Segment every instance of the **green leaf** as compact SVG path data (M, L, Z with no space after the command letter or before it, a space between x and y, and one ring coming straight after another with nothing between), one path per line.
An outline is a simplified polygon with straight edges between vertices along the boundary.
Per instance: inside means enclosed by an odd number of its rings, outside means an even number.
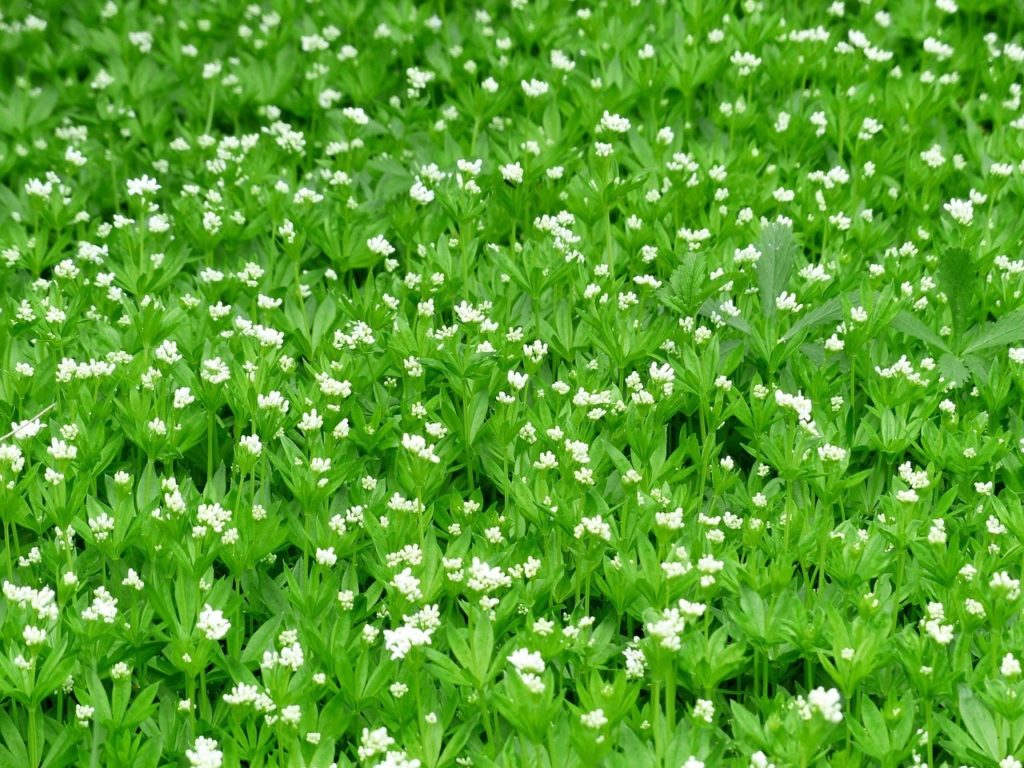
M962 248L950 248L939 254L938 277L939 286L947 298L951 313L953 330L959 340L966 326L970 310L970 304L974 296L977 282L977 271L968 252Z
M780 223L771 223L763 226L758 247L762 254L757 264L759 290L762 312L769 317L774 317L776 310L776 299L788 286L792 271L797 245L791 228Z
M553 99L548 103L543 116L543 127L546 138L553 141L557 141L561 134L562 123L559 108L559 100Z
M1024 340L1024 310L1017 310L1004 316L995 322L983 326L964 347L964 354L970 354Z
M960 714L967 731L980 748L992 759L999 760L1005 757L997 731L995 722L992 715L980 700L973 695L969 688L963 686L960 690Z
M921 320L907 311L902 311L891 321L890 326L903 333L925 343L933 346L947 353L951 352L945 341L935 332Z
M955 382L958 386L966 383L970 378L970 371L959 358L951 353L946 353L941 356L938 365L940 373L947 382Z
M732 700L730 704L733 716L732 724L735 737L739 740L750 743L756 746L764 746L766 742L764 731L758 717L740 704L736 700Z
M681 257L679 266L672 272L667 286L662 286L657 293L663 304L685 316L692 316L706 296L706 277L705 260L700 254L688 251Z
M283 617L279 615L271 618L252 634L242 654L240 659L243 664L252 664L261 659L265 651L269 650L272 646Z
M127 710L122 720L122 726L131 729L135 728L155 713L157 708L153 701L158 691L159 684L154 683L138 693Z
M336 302L328 295L319 306L315 314L313 322L311 341L313 351L318 350L333 326L337 311Z
M483 389L474 395L470 409L469 431L466 437L467 441L467 448L473 445L487 417L490 397L488 390Z
M161 491L160 486L153 463L149 462L144 469L137 485L135 498L137 511L141 513L148 513L159 502Z
M4 741L4 745L16 761L14 764L23 765L29 765L28 751L19 728L12 719L6 712L0 712L0 734L2 734Z
M887 726L883 717L878 708L870 699L865 697L862 701L862 719L868 740L874 745L876 751L871 754L880 757L888 754L892 747Z
M844 298L849 298L851 303L855 303L858 292L854 291L849 297L838 297L831 299L820 306L802 315L781 338L782 341L801 340L804 334L814 328L827 323L837 323L842 320L843 314Z
M472 650L475 666L474 672L478 680L486 682L487 674L494 648L494 640L493 627L490 620L485 616L480 615L474 627L472 634Z

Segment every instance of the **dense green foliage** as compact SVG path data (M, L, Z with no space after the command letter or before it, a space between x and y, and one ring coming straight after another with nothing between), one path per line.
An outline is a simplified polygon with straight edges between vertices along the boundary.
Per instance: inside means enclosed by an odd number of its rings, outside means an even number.
M1020 621L1024 528L1024 265L1022 243L1024 5L1004 0L793 2L492 0L469 3L343 0L7 2L0 18L0 567L0 766L423 768L478 766L657 768L939 765L1020 768L1024 759L1024 629Z

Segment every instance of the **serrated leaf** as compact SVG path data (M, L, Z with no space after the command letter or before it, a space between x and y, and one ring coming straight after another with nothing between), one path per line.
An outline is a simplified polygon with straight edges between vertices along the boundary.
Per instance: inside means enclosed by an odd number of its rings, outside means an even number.
M681 257L679 266L672 272L667 285L659 289L658 295L663 304L685 316L691 316L698 308L706 295L705 287L706 279L704 259L698 253L688 252Z
M948 382L954 382L958 385L962 385L970 379L970 372L961 360L951 353L946 353L940 357L938 366L940 374Z
M952 319L952 326L957 338L961 337L969 316L970 307L975 291L977 279L977 271L969 254L964 248L948 248L939 255L938 272L937 276L940 288L947 297Z

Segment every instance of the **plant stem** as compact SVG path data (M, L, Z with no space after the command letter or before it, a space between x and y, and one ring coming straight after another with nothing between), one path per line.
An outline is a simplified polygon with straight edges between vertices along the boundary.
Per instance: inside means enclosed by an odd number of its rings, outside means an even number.
M36 722L37 712L37 705L30 705L28 709L28 748L29 764L30 768L36 768L39 764L39 745L37 739L37 726Z
M206 484L208 487L214 475L214 459L216 439L215 422L215 415L213 410L209 410L207 421L207 449L208 453L207 460L207 469Z
M675 660L673 658L672 662L669 666L665 692L666 734L667 738L671 740L675 731L676 725L675 709L676 701L676 673Z
M661 764L664 754L664 735L662 731L662 726L660 714L660 683L657 681L652 681L652 693L650 701L651 705L652 721L652 728L654 733L655 743L655 751L658 764Z

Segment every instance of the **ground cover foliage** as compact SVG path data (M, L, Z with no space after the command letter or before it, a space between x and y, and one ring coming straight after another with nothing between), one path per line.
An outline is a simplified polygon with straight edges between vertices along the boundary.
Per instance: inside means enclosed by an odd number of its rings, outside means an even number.
M7 766L390 766L984 766L1020 768L1024 754L1021 599L1024 334L1021 200L1024 146L1022 5L994 0L795 2L318 1L10 2L0 18L0 571L0 764Z

